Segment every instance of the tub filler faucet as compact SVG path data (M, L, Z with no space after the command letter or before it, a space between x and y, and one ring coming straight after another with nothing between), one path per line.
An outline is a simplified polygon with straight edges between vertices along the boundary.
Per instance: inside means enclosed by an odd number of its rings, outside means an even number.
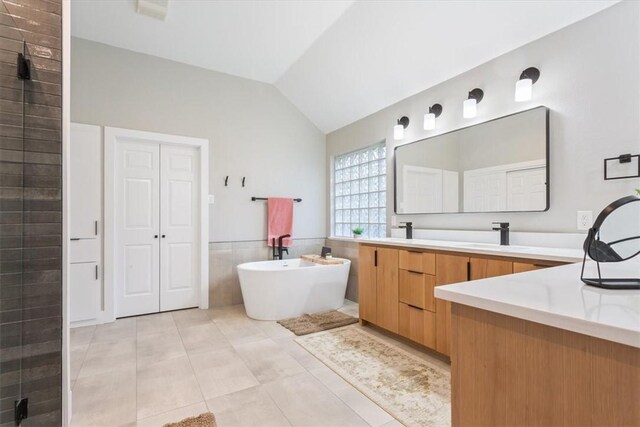
M283 246L283 239L287 238L292 236L290 234L286 234L278 237L278 243L276 248L275 238L272 239L272 248L273 252L272 259L277 260L282 260L283 258L283 253L287 253L288 255L288 248L284 247Z

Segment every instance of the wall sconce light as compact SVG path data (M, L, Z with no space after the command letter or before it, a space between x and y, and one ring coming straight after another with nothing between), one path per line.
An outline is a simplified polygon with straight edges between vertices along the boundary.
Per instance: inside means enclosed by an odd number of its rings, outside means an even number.
M397 124L394 127L394 140L402 140L404 137L404 129L408 127L410 121L408 117L404 116L397 120Z
M463 102L463 118L474 118L477 113L477 105L483 99L484 93L480 88L475 88L468 93L468 99Z
M531 100L532 96L532 86L538 79L540 75L540 71L534 67L530 67L523 71L520 76L518 81L516 82L515 91L515 102L523 102Z
M436 118L440 116L442 112L443 108L441 104L436 104L432 105L434 106L429 107L428 113L424 114L424 121L423 126L424 130L431 130L435 129L436 125Z

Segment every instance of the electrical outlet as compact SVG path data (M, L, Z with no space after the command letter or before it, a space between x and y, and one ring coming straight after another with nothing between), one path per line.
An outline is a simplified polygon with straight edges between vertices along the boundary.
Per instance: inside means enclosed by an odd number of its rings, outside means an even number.
M592 212L593 211L577 211L577 229L580 230L587 230L591 228L593 223Z

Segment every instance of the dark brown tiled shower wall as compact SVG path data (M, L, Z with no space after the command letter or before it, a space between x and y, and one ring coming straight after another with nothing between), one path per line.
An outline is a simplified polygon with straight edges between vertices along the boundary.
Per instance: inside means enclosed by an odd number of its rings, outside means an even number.
M61 424L62 268L61 252L62 236L61 129L62 119L61 61L62 11L61 0L0 0L4 6L0 10L0 427L13 426L13 406L16 399L27 396L29 400L29 417L22 426L57 426ZM32 64L31 72L32 80L22 83L16 76L17 53L23 50L23 39L26 43L26 53Z

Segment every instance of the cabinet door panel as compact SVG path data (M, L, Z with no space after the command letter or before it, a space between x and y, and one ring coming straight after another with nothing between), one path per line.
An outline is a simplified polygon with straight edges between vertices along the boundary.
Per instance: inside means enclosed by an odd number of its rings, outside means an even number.
M75 263L69 264L70 304L70 322L92 320L98 317L100 310L101 286L99 278L98 263Z
M465 256L438 254L436 256L436 286L444 285L453 283L464 282L468 280L468 268L469 258ZM451 355L451 305L448 301L436 299L436 350L446 355Z
M429 311L423 311L424 321L424 340L423 344L428 347L435 350L437 341L436 318L436 313Z
M513 263L509 261L498 260L482 258L470 258L470 280L475 280L511 274L513 273Z
M398 333L398 300L399 296L398 287L398 276L399 272L398 265L398 249L377 248L378 257L377 276L377 324L382 327L394 333Z
M101 177L102 167L102 132L99 126L88 125L73 123L71 127L70 142L70 178L69 183L70 205L70 228L69 232L71 238L94 238L99 235L102 226L101 219L102 181Z
M376 323L377 318L376 314L377 310L376 272L375 259L376 248L368 246L360 245L359 250L359 298L359 314L361 319L374 323Z

